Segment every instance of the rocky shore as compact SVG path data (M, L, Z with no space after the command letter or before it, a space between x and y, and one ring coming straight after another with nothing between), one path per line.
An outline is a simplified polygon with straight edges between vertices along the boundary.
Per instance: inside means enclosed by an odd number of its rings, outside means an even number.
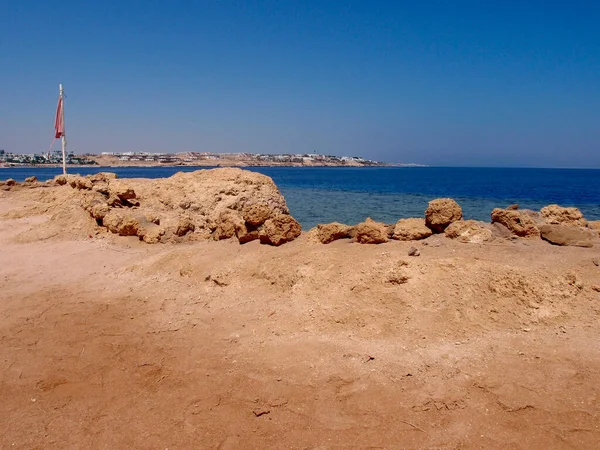
M291 215L283 197L270 178L238 169L216 169L183 174L160 180L118 179L113 173L0 183L0 389L4 413L0 415L0 447L5 448L517 448L596 448L600 440L600 387L600 338L596 330L600 311L599 223L587 221L577 209L552 204L535 212L512 205L490 211L490 222L465 220L460 205L452 199L433 199L420 218L399 218L396 223L323 224L304 232Z
M19 184L14 180L0 181L0 189L11 191L25 189L70 187L76 191L67 194L87 212L99 228L123 236L137 236L144 242L151 244L171 242L236 239L241 245L258 239L261 243L279 246L301 236L301 226L291 215L283 197L271 179L265 175L235 168L223 168L186 173L180 172L169 178L159 179L135 179L119 180L115 173L103 172L88 176L62 175L41 183L34 176ZM419 241L439 233L463 243L480 243L503 239L541 239L555 245L589 247L599 243L600 221L587 221L577 208L549 205L538 211L519 209L519 205L510 205L505 209L497 208L491 211L491 223L463 219L462 207L452 199L443 198L431 200L423 218L401 218L394 224L384 224L367 218L365 222L353 226L337 223L321 224L307 232L309 241L327 244L340 239L347 239L362 244L382 244L390 240Z

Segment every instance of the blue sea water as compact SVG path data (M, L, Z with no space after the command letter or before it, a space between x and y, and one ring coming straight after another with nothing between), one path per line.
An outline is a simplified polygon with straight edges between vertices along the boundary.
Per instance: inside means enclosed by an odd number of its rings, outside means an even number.
M317 224L335 221L351 224L357 223L368 217L391 224L402 217L422 217L429 200L441 197L451 197L461 204L465 218L489 221L491 209L517 203L521 208L538 209L546 205L554 203L564 206L577 206L589 220L600 220L600 170L588 169L456 168L424 167L328 168L260 167L248 169L270 176L275 182L284 196L293 216L307 229ZM83 175L103 170L115 172L121 177L141 177L152 178L167 177L179 171L199 170L193 167L155 167L83 168L69 170ZM13 178L20 181L33 174L41 180L49 179L62 172L60 168L31 167L27 168L0 168L0 179Z

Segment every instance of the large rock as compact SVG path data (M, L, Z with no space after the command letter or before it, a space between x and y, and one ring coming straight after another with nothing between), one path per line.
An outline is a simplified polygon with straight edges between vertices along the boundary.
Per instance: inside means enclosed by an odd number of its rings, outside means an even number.
M425 216L426 226L430 228L433 232L440 233L444 231L446 227L452 223L462 219L462 208L453 199L447 198L441 198L430 201L427 209L425 212Z
M557 225L548 224L540 226L541 238L555 245L566 246L592 247L594 235L592 231L582 228L565 225Z
M492 236L492 230L484 227L478 222L474 220L462 220L460 221L454 222L447 227L445 231L445 236L463 243L480 243L491 240Z
M279 245L300 236L300 225L290 216L285 200L271 179L265 175L240 169L227 168L181 173L162 179L118 179L110 173L102 173L83 178L90 184L81 193L91 198L84 207L95 219L115 233L130 235L136 227L131 223L126 227L117 218L137 218L137 236L147 243L190 241L213 238L217 240L237 237L241 244L261 237L261 242ZM74 177L70 176L66 179L77 187Z
M317 225L316 230L316 235L319 241L324 244L327 244L336 240L350 238L350 234L352 229L350 226L335 222L327 224L321 224Z
M431 229L427 227L424 219L420 218L409 218L407 219L400 219L395 225L393 231L392 238L398 240L406 241L423 239L432 235Z
M519 210L509 210L497 208L492 211L491 216L492 223L499 223L503 225L515 235L520 237L531 238L540 237L540 232L535 222L531 217Z
M110 232L124 236L137 236L141 228L138 219L137 219L125 212L114 209L103 217L103 224Z
M541 209L540 213L547 223L552 224L557 224L586 227L587 222L579 209L574 207L565 208L555 204L551 204Z
M281 214L267 220L264 224L263 227L259 233L259 236L261 243L278 246L291 241L300 236L301 232L301 226L292 216Z
M367 218L366 220L355 227L355 235L356 241L362 244L378 244L388 242L388 227L383 223L374 221L370 218Z

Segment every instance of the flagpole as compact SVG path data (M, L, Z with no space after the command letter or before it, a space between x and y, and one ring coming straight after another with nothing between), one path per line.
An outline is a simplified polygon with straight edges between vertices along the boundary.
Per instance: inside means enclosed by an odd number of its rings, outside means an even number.
M62 140L61 138L62 146L62 156L63 174L67 175L66 164L66 149L67 145L66 136L66 129L64 119L64 106L63 89L63 85L59 84L60 97L62 105L61 112L61 116L63 127Z

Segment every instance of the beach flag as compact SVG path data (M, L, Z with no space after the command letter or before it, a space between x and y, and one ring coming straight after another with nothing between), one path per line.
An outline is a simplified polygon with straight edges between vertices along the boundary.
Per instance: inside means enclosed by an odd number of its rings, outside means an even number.
M55 139L61 138L64 134L63 99L62 94L59 97L56 114L55 123Z

